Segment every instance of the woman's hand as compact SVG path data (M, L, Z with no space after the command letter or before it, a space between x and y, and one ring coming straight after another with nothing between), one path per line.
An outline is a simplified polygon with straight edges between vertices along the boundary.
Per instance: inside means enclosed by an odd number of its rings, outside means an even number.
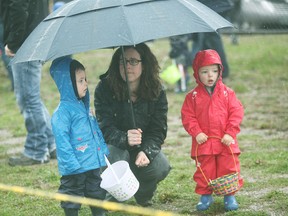
M139 129L134 129L128 130L127 134L128 138L128 144L131 146L140 145L142 142L142 131L139 127Z
M221 141L224 145L229 146L232 144L235 144L235 142L233 138L233 136L232 138L229 134L225 134L221 140Z
M135 165L138 167L145 167L149 165L150 163L150 161L146 155L143 151L140 151L137 156L136 158Z
M207 141L208 137L205 133L202 132L200 133L196 136L196 140L198 144L202 144Z

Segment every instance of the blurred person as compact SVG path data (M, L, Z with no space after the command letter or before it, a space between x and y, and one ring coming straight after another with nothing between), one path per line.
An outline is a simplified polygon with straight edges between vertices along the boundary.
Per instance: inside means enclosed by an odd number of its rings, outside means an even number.
M234 91L222 83L222 73L224 69L219 54L214 50L209 49L197 52L193 64L194 76L198 85L187 94L181 109L182 121L183 126L188 133L192 138L191 158L195 160L197 168L194 174L193 178L196 183L195 192L201 196L199 202L195 208L199 211L203 211L208 209L214 201L212 196L213 190L209 187L207 178L212 180L225 175L238 172L239 184L240 189L243 184L243 180L240 175L240 163L239 159L240 151L236 136L240 131L240 127L244 114L244 110L240 101L238 100ZM235 199L235 191L224 196L224 207L226 211L237 210L239 205Z
M53 4L57 4L55 3L60 2L67 3L73 1L71 0L53 0Z
M145 207L152 205L152 199L157 188L158 183L166 178L170 170L169 162L161 149L167 134L167 120L168 104L166 94L163 89L159 75L160 68L157 59L145 42L134 46L124 46L124 56L122 55L121 48L118 48L114 54L107 72L100 76L100 81L95 89L94 104L96 115L106 142L110 151L109 159L111 163L121 160L124 160L128 162L132 171L140 184L139 188L134 196L138 204ZM126 61L128 79L126 79L124 67L124 57ZM127 81L129 85L131 93L129 98Z
M171 48L169 53L169 57L174 60L178 68L179 72L181 75L181 79L176 83L175 92L177 93L186 92L188 83L190 77L188 72L188 68L191 64L190 59L190 53L188 48L188 44L190 39L190 35L180 35L176 36L173 36L169 38Z
M14 91L14 86L13 75L11 67L9 64L10 63L10 59L5 53L4 41L3 36L4 30L2 17L0 15L0 54L3 62L8 74L9 80L10 78L11 86L11 90Z
M219 33L215 32L202 32L200 33L193 33L192 36L193 43L192 44L192 53L191 51L192 62L197 52L201 50L209 49L213 49L217 51L221 58L223 65L225 69L223 72L222 78L226 78L228 77L230 72L228 62L226 56L224 47L221 36ZM229 11L233 9L235 3L231 0L197 0L200 2L213 10L225 18L225 17Z
M39 60L19 63L11 64L11 68L13 73L14 83L14 90L17 103L24 118L27 135L23 153L18 156L10 157L8 163L12 166L26 166L30 165L48 163L50 159L56 159L56 149L54 137L52 131L49 112L41 99L40 92L41 72L42 64ZM17 51L28 36L33 30L48 14L48 0L20 0L16 1L12 0L7 0L0 3L1 13L3 19L4 29L4 42L6 55L12 59Z
M65 3L64 1L58 1L54 2L52 10L55 11L59 8L63 6Z
M100 168L106 166L105 159L105 155L109 155L109 151L104 140L102 133L95 118L90 111L90 97L85 68L80 62L67 56L54 60L50 68L50 73L58 88L60 95L60 101L58 106L52 116L52 127L56 142L58 166L61 177L61 183L58 192L64 194L92 198L101 200L105 199L106 191L100 187L101 180L100 173ZM76 216L82 204L65 201L61 201L61 206L64 210L66 216ZM91 205L92 216L105 216L104 209L93 207Z

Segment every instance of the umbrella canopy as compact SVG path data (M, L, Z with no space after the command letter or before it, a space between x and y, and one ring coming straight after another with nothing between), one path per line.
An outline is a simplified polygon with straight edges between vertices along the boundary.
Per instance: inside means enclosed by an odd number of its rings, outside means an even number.
M61 56L69 55L86 51L104 48L132 45L151 40L178 35L199 32L210 32L227 27L233 27L233 25L215 12L199 2L195 0L91 0L73 0L52 13L43 20L29 36L17 52L13 62L20 62L36 60L47 61L55 59Z

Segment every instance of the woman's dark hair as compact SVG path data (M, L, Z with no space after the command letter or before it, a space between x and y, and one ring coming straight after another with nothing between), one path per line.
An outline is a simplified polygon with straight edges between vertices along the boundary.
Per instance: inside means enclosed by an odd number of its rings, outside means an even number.
M140 80L139 88L137 93L138 97L148 100L152 100L156 99L159 95L161 91L162 87L161 82L159 75L160 69L158 62L155 56L147 45L143 43L132 46L125 46L124 51L130 48L135 49L140 55L142 62L142 69L143 69ZM128 99L128 95L127 84L122 78L119 69L119 63L122 56L121 46L115 52L113 56L109 66L107 79L111 90L112 90L115 95L117 99L122 101Z
M78 61L76 60L72 60L70 64L70 76L72 83L74 91L75 94L78 100L81 98L79 97L76 83L76 71L81 70L85 71L85 67Z

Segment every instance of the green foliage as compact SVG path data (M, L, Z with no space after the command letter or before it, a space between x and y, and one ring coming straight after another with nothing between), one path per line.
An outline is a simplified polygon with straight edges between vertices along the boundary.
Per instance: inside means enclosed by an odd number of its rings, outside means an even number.
M231 72L229 78L224 81L228 86L234 89L245 109L245 117L242 123L242 130L238 137L242 153L240 157L244 187L236 194L240 207L237 212L224 212L223 197L215 197L215 202L211 208L203 213L199 213L194 209L200 197L194 192L195 184L193 180L193 174L195 170L195 163L190 157L191 138L182 127L180 110L186 94L175 94L172 86L166 85L169 105L168 122L169 131L163 149L171 163L172 169L168 177L160 183L153 200L155 209L165 210L185 215L228 215L251 216L284 215L288 210L286 197L288 193L287 181L288 159L288 142L288 103L287 99L288 91L288 81L287 70L288 66L287 35L239 36L239 45L232 45L228 36L224 35L223 39ZM0 107L0 183L19 186L52 192L56 192L59 186L60 177L58 173L56 160L44 165L26 167L8 167L7 162L8 157L22 151L26 132L23 120L16 103L14 94L9 90L10 84L2 63L0 63L0 96L1 100ZM59 201L30 195L25 195L7 191L0 191L1 202L0 216L63 215L63 212L59 205ZM107 69L114 50L110 49L105 49L73 55L85 65L87 73L91 98L91 107L93 107L93 93L99 78ZM51 114L59 102L59 93L49 73L49 67L52 62L47 62L43 68L41 88L43 100ZM162 39L149 44L163 68L170 62L168 55L170 49L168 40ZM83 205L79 215L90 215L90 208ZM191 68L189 68L191 79L189 85L190 90L195 86ZM108 212L109 216L122 216L128 214L121 212ZM136 205L135 200L131 198L126 204Z

